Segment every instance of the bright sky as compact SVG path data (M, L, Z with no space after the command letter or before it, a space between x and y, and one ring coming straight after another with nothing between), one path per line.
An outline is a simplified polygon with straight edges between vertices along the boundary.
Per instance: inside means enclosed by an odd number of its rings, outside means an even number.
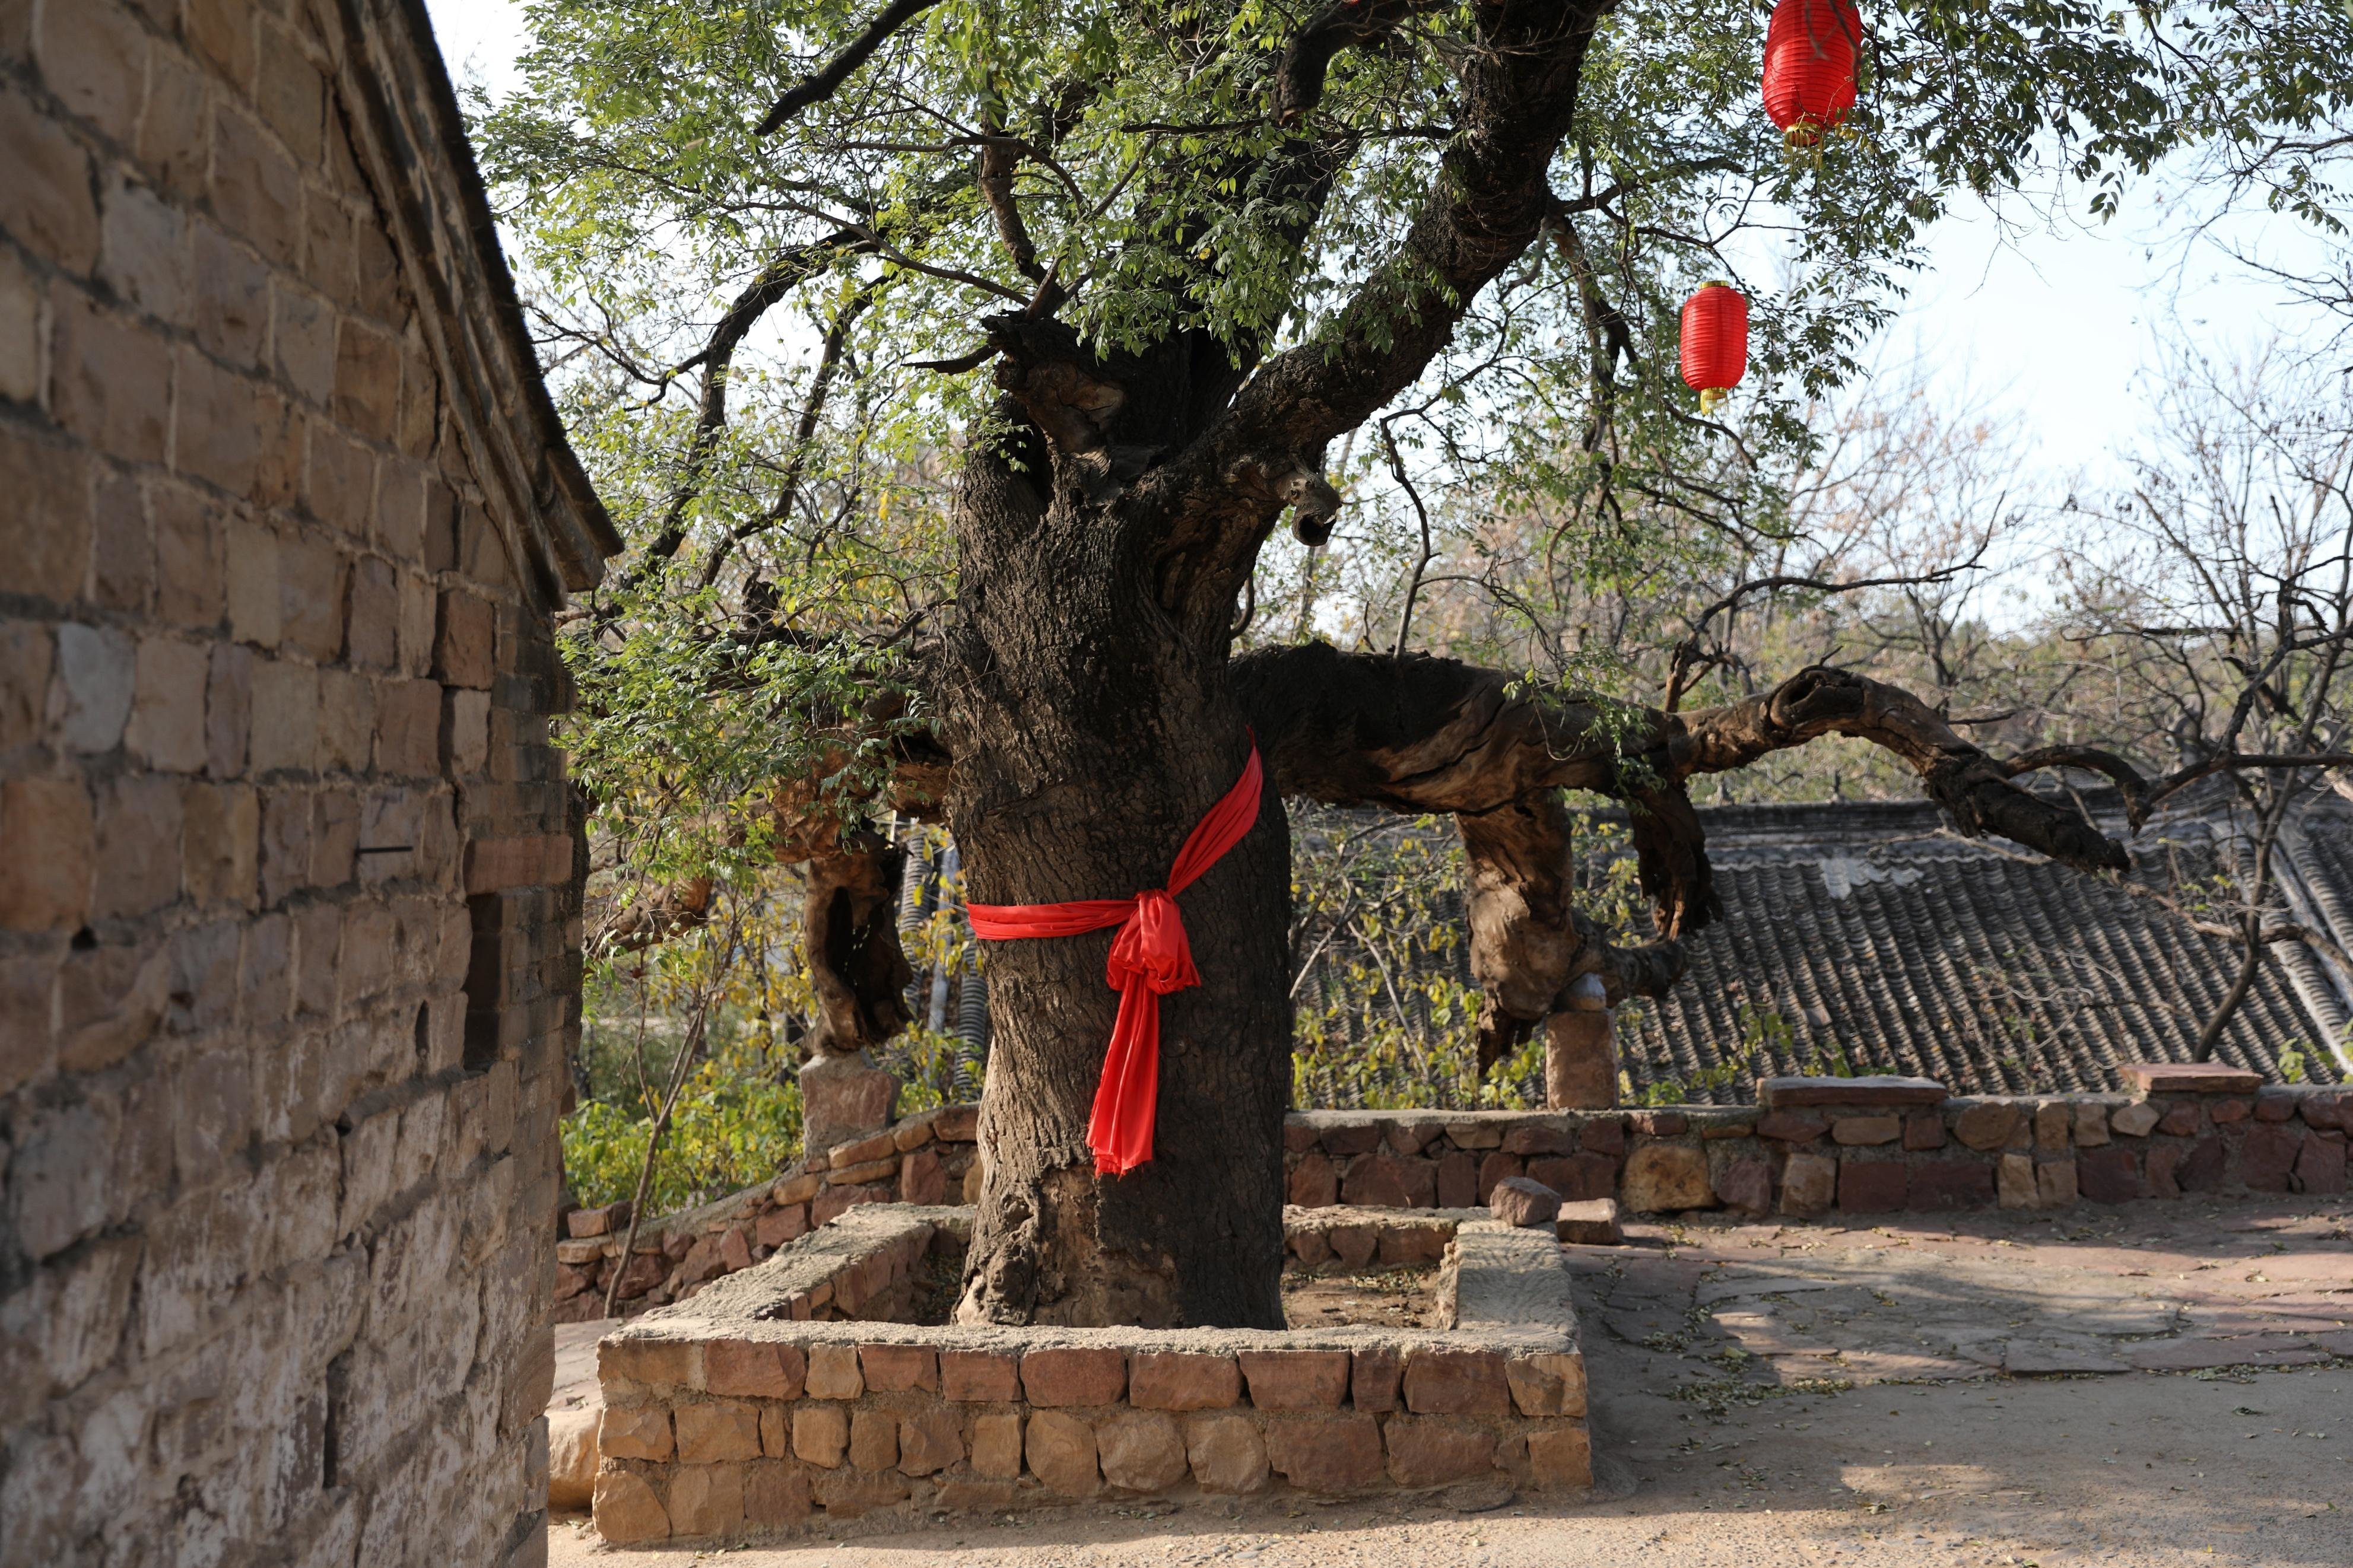
M2019 420L2045 471L2055 476L2104 468L2103 459L2130 445L2147 413L2140 393L2166 342L2183 342L2221 358L2253 351L2274 336L2313 327L2288 309L2278 287L2253 276L2229 257L2224 243L2292 261L2318 258L2322 244L2294 220L2256 214L2233 217L2207 238L2187 239L2189 218L2153 187L2138 190L2116 221L2092 227L2068 215L2048 221L2022 201L2011 213L2011 233L1982 211L1957 214L1931 234L1931 268L1919 278L1883 353L1888 364L1916 359L1936 395ZM458 79L479 76L495 93L510 83L525 37L519 0L427 0L446 57Z

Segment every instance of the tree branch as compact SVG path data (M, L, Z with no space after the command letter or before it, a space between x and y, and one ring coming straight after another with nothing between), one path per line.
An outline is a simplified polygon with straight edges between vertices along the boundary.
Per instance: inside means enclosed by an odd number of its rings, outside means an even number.
M773 104L755 129L755 135L770 135L804 109L828 99L889 37L939 0L893 0L833 60L790 89Z

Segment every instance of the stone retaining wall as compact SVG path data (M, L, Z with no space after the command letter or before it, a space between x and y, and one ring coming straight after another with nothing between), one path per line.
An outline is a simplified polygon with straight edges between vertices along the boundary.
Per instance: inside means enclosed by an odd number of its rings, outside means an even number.
M818 1236L706 1289L692 1304L653 1311L600 1342L603 1420L594 1517L607 1542L739 1537L885 1509L996 1510L1092 1497L1252 1493L1277 1487L1325 1495L1475 1483L1576 1494L1592 1485L1585 1380L1562 1256L1546 1235L1472 1218L1459 1225L1440 1290L1451 1330L1188 1331L1018 1329L817 1321L805 1258ZM835 1286L861 1253L870 1300L887 1296L892 1276L956 1222L947 1210L866 1208L829 1227L826 1267Z
M1799 1215L1983 1207L2039 1208L2200 1193L2345 1192L2348 1131L2353 1121L2353 1089L2258 1085L2251 1075L2134 1068L2151 1086L2124 1094L1952 1098L1926 1079L1780 1079L1759 1085L1759 1105L1601 1111L1304 1111L1287 1118L1285 1159L1289 1203L1321 1215L1288 1227L1289 1254L1308 1268L1388 1266L1434 1259L1451 1222L1425 1232L1376 1219L1395 1210L1470 1211L1486 1204L1498 1180L1526 1175L1575 1203L1613 1197L1627 1214L1714 1209ZM970 1202L977 1184L976 1106L949 1106L907 1119L881 1134L837 1148L772 1182L643 1227L619 1297L625 1312L690 1299L712 1280L750 1267L837 1215L864 1204ZM557 1321L586 1321L603 1315L603 1285L620 1253L627 1205L574 1211L557 1251Z
M871 1137L839 1146L797 1165L778 1178L702 1206L641 1225L617 1299L622 1313L690 1299L713 1279L749 1268L807 1233L856 1206L879 1204L937 1205L962 1196L976 1180L976 1105L946 1106L910 1117ZM574 1210L564 1217L567 1237L556 1244L556 1321L585 1321L604 1316L605 1287L619 1259L628 1228L628 1204Z
M1757 1107L1691 1107L1599 1112L1300 1112L1288 1119L1286 1161L1289 1201L1302 1206L1455 1208L1485 1202L1498 1180L1525 1174L1573 1201L1613 1197L1630 1214L1719 1208L1799 1215L1982 1207L2032 1208L2206 1193L2343 1193L2353 1091L2257 1085L2250 1074L2202 1084L2195 1074L2148 1072L2149 1086L2131 1094L2028 1097L1951 1097L1925 1080L1767 1079Z

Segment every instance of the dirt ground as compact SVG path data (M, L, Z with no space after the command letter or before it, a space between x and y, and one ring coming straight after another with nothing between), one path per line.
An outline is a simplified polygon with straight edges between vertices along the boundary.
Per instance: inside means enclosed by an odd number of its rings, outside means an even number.
M922 1529L852 1525L787 1546L611 1552L577 1519L550 1525L550 1560L558 1568L668 1568L723 1559L752 1568L1066 1568L1236 1563L1397 1568L1570 1568L1638 1561L1668 1568L1873 1568L1877 1564L2353 1565L2353 1245L2342 1200L2230 1205L2139 1205L2060 1219L1983 1216L1950 1226L1696 1227L1644 1233L1627 1249L1577 1249L1603 1500L1575 1507L1487 1496L1382 1503L1198 1499L1179 1505L1096 1504L1001 1519L942 1519ZM2191 1370L2137 1370L2166 1359L2209 1363Z

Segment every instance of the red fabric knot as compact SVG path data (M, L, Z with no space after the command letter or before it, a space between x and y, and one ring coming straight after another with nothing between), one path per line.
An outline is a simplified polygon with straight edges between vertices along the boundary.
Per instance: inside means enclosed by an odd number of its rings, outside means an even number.
M1119 925L1106 964L1106 982L1122 995L1091 1117L1088 1139L1100 1174L1121 1175L1153 1158L1158 1074L1159 996L1200 984L1176 897L1245 836L1259 816L1264 767L1254 742L1240 778L1193 829L1174 860L1166 888L1146 889L1126 899L1079 900L1058 904L1012 905L967 904L967 915L976 937L990 941L1068 936Z
M1132 975L1158 995L1198 985L1199 976L1192 960L1187 931L1175 900L1166 889L1155 889L1136 894L1134 912L1122 926L1109 952L1106 981L1113 990L1124 990Z

